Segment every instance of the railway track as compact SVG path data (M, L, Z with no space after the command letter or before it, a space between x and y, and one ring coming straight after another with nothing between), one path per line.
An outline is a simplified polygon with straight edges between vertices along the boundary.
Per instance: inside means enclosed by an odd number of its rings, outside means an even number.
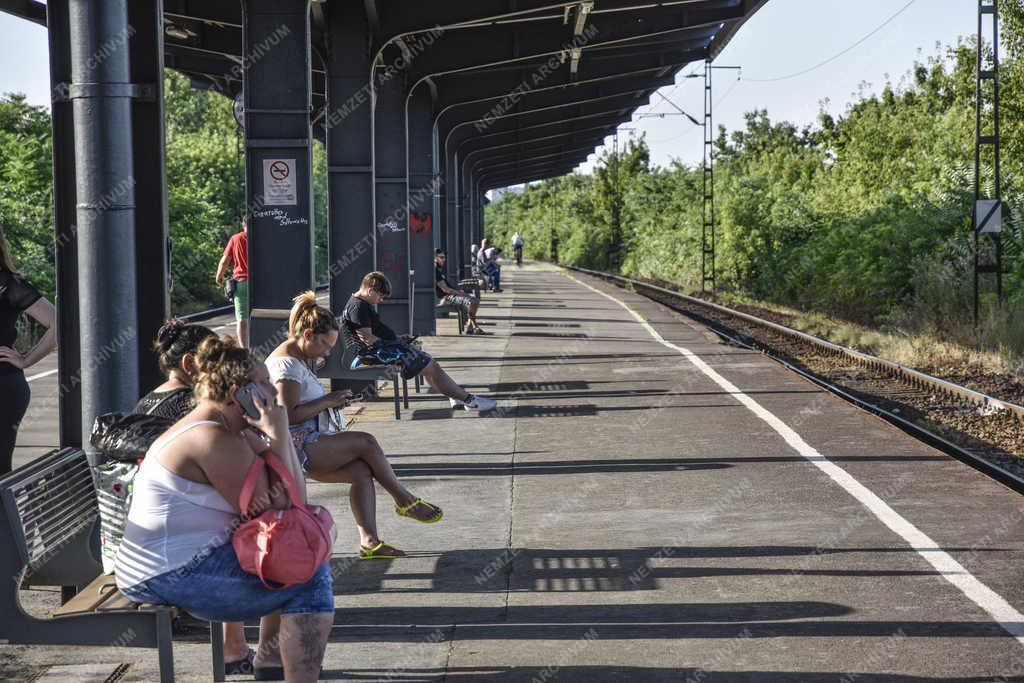
M753 315L643 281L603 272L568 266L572 270L594 276L636 292L700 322L731 343L763 353L833 393L887 420L924 441L997 479L1014 490L1024 494L1024 459L1016 454L1024 453L1024 407L897 363L846 347Z

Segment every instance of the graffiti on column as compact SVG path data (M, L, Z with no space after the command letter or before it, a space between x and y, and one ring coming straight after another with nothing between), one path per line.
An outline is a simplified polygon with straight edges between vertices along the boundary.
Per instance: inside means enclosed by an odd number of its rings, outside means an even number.
M428 212L411 212L409 218L409 228L413 234L427 234L431 233L432 227L432 214Z

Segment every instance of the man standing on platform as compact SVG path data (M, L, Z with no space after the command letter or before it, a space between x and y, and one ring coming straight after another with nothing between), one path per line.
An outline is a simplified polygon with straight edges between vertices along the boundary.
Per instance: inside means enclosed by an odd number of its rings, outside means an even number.
M241 346L247 347L249 339L249 305L247 241L248 213L242 218L242 231L231 236L228 241L219 263L215 279L218 286L223 286L226 269L231 263L232 269L231 278L234 282L233 295L236 319L237 338Z

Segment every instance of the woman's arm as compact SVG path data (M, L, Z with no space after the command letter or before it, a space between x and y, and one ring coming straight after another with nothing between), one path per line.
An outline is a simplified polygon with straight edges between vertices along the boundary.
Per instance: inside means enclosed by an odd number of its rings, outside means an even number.
M5 362L25 370L34 365L53 351L56 347L55 310L54 305L44 298L40 298L24 311L48 329L40 341L28 352L23 356L14 349L7 347L0 347L0 363Z
M339 405L336 394L341 392L331 392L322 397L302 404L298 403L301 387L299 383L292 380L282 379L275 383L278 389L282 404L287 409L289 424L296 425L317 416L320 412Z
M261 417L255 419L245 416L250 425L257 429L270 440L270 448L281 460L289 470L295 480L300 492L301 500L293 500L294 504L306 503L305 474L300 465L288 427L287 412L283 404L272 401L265 401L260 397L254 394L253 401ZM280 489L280 495L285 496L287 491L282 487L275 487Z
M195 461L209 481L228 502L240 513L247 513L254 516L269 508L283 509L288 506L288 498L282 486L272 487L266 469L259 475L253 494L249 510L241 510L239 501L243 485L251 466L257 456L247 441L225 430L211 430L212 436L209 442L209 448L195 455Z

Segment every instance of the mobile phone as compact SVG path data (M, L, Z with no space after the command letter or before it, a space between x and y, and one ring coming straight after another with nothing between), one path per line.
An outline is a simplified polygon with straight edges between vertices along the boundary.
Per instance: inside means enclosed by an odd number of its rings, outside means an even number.
M254 396L257 396L262 402L266 403L270 398L254 383L249 383L239 388L236 392L236 398L244 413L252 419L259 419L260 413L255 403Z

